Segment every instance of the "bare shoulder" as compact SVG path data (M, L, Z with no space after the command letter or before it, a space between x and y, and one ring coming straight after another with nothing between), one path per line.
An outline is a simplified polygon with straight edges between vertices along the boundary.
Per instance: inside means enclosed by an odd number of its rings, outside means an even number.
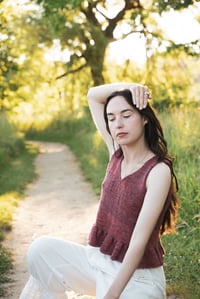
M163 179L169 181L167 180L171 180L171 172L170 168L166 163L162 162L160 162L154 166L150 172L148 178L148 182L149 180L158 181L156 182L163 180Z
M170 186L172 181L171 171L169 166L163 162L159 162L155 167L153 167L149 174L147 178L146 184L148 197L153 199L154 203L156 198L157 198L158 202L164 202L169 191Z

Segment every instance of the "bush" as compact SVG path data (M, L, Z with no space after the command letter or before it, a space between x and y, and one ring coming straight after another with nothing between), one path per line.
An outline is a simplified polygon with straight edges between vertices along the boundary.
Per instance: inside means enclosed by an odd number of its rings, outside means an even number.
M18 156L25 147L24 143L24 139L19 134L13 125L10 124L5 113L1 112L0 115L0 137L1 135L0 144L0 166L2 167L8 164L9 163L11 158L16 157Z
M200 156L199 152L200 144L199 134L200 134L199 110L195 109L189 110L178 109L171 111L167 111L160 113L159 117L163 125L165 136L168 142L170 154L176 155L175 167L180 189L179 194L181 206L179 213L179 219L177 227L177 234L173 235L167 235L162 238L166 250L165 265L165 269L169 294L176 294L178 298L191 299L195 299L200 298L199 287L199 275L198 271L200 258L198 249L199 237L199 210L200 192L199 186L200 176L199 172ZM42 132L32 131L29 137L42 140L57 141L67 144L72 150L79 161L85 177L93 184L95 191L99 194L101 182L103 178L108 158L107 150L95 128L89 114L86 112L85 116L80 119L69 119L61 120L61 117L51 125L48 129Z

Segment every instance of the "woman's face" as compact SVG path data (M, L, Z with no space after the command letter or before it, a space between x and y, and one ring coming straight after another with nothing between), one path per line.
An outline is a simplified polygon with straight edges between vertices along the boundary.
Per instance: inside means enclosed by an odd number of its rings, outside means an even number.
M108 124L112 138L121 146L126 145L133 145L139 141L139 140L144 139L144 126L146 122L143 116L141 116L139 112L135 109L121 96L116 96L111 99L107 106L106 113L107 111Z

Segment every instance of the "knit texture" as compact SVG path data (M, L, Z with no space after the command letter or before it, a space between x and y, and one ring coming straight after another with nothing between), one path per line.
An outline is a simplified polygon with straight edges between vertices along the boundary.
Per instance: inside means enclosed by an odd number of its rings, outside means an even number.
M106 175L102 184L102 190L100 204L97 216L96 222L93 226L89 236L89 244L92 246L99 247L102 253L110 255L112 260L116 260L122 262L128 248L131 237L141 209L142 207L146 191L146 180L148 175L151 170L158 162L157 157L155 156L147 161L142 167L135 172L121 179L121 163L124 156L118 157L114 154L111 159L106 172ZM161 243L159 234L160 228L165 212L169 205L170 197L170 193L166 200L165 205L147 245L142 259L139 264L138 268L151 268L163 265L164 250Z

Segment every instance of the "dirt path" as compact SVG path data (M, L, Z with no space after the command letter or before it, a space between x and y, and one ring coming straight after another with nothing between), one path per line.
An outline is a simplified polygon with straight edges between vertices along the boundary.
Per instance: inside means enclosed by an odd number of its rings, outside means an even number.
M40 152L35 161L36 170L38 177L33 183L28 186L26 193L26 198L22 201L17 209L14 219L13 230L4 244L12 250L14 257L14 269L11 278L15 281L8 286L9 294L3 299L17 299L28 277L25 258L28 246L34 238L43 235L57 236L82 243L86 242L87 236L90 228L95 218L98 203L98 199L91 187L84 179L81 173L75 158L68 148L64 145L56 143L51 143L33 142L39 147ZM75 297L71 293L70 298Z
M95 194L90 184L86 182L80 171L78 164L74 156L65 145L57 143L51 143L33 142L39 147L40 152L35 161L35 167L38 177L33 183L29 185L26 191L26 198L22 201L17 209L14 219L12 231L5 242L5 246L9 247L13 253L14 261L14 268L11 274L12 283L8 287L8 294L3 299L18 299L22 289L28 278L28 273L26 267L26 254L28 247L34 238L43 235L48 235L60 237L81 243L86 243L88 233L95 218L98 204L98 198ZM72 292L68 294L70 299L93 299L86 296L77 296ZM176 296L171 296L167 299L176 299Z

